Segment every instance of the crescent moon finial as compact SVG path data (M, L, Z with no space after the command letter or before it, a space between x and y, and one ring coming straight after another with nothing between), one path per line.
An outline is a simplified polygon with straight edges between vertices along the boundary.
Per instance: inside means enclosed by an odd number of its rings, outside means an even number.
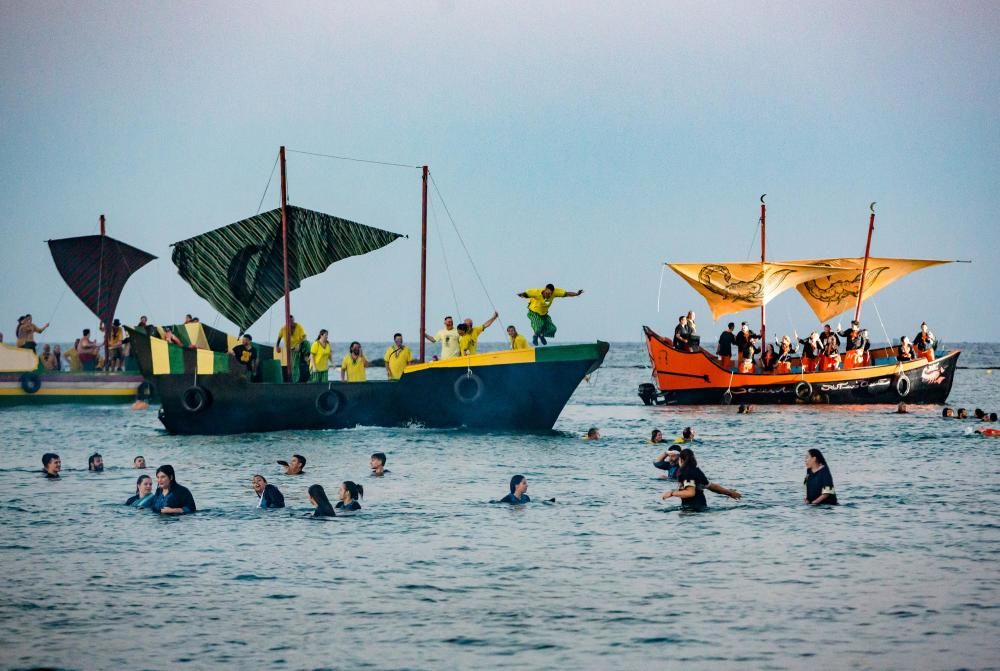
M765 193L760 196L760 202L763 203L764 203L764 199L767 194Z
M872 201L870 204L870 210L873 214L874 212L874 206L876 203L876 201Z

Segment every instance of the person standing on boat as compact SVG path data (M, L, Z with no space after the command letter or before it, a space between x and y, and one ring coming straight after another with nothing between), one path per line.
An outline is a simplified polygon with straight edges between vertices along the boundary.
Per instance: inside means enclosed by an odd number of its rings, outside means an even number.
M459 336L458 332L455 328L452 316L446 316L444 319L444 328L440 329L433 337L425 333L423 335L426 340L433 343L438 343L441 345L440 360L458 357L460 352L459 345Z
M840 338L837 333L833 331L830 324L826 324L822 332L820 333L819 338L824 350L825 351L828 340L833 339L835 346L839 352L840 343Z
M684 315L680 315L677 326L675 326L673 340L675 348L680 351L690 351L690 346L689 331L687 321L687 317Z
M170 344L172 344L183 347L183 343L177 335L173 332L172 327L168 326L163 326L163 340Z
M527 349L530 347L523 335L519 334L514 325L509 325L507 328L507 333L510 345L510 349L514 350Z
M412 360L412 353L409 347L403 344L403 338L401 333L395 333L393 337L393 344L387 348L384 357L387 376L388 380L399 380L406 368Z
M252 343L252 335L244 333L242 337L242 342L233 349L232 353L238 363L244 366L247 378L251 381L256 374L259 361L257 352Z
M738 369L742 372L744 368L745 353L749 352L751 360L751 373L752 371L753 340L759 338L759 335L751 331L746 322L741 322L741 331L737 333L734 341L737 347L738 353Z
M687 332L688 346L690 350L696 349L700 344L700 336L697 332L697 327L695 321L695 315L694 311L689 311L686 316L687 326Z
M733 322L729 322L726 330L720 335L716 354L721 358L720 365L726 370L732 370L732 347L736 341L736 337L734 331L735 325Z
M897 361L902 363L915 360L917 358L914 350L909 340L905 335L901 339L900 344L897 348Z
M108 349L108 356L104 368L107 371L120 371L123 367L123 331L120 320L115 318L109 331L105 336L105 343ZM104 324L102 322L98 327L101 332L105 331Z
M817 332L812 331L807 339L797 339L799 343L803 345L802 364L802 372L807 373L816 372L817 368L817 360L822 350L822 346L819 339Z
M527 315L531 324L533 333L532 344L536 347L540 341L542 345L547 345L546 338L551 338L555 336L557 329L548 313L554 299L561 297L576 297L582 295L583 289L573 292L558 288L550 283L543 288L528 289L516 295L520 297L529 299Z
M871 344L868 329L862 329L861 333L862 345L862 365L867 367L872 365L870 352Z
M148 323L148 319L146 315L141 315L138 323L134 329L150 337L156 336L158 335L156 327Z
M344 357L341 363L341 381L352 382L362 382L366 381L366 368L368 361L362 351L361 344L357 341L353 341L350 346L350 351L348 355Z
M81 366L84 371L95 371L99 347L90 337L90 329L83 329L81 338L76 341L75 347Z
M851 322L851 327L837 334L845 338L845 346L844 369L849 369L859 367L863 364L863 340L859 322L855 320Z
M15 346L36 351L36 344L34 340L35 334L44 332L48 327L50 323L46 323L43 327L39 327L32 322L32 315L27 314L19 321L16 333L17 340Z
M826 341L824 350L819 360L819 367L821 371L834 371L839 369L841 364L841 358L835 339L837 335L833 334Z
M822 452L818 449L808 449L805 459L806 475L804 482L806 488L805 503L812 505L838 505L833 479Z
M481 325L477 327L473 325L473 320L467 317L463 322L466 327L466 334L469 339L465 348L460 342L460 351L471 355L476 353L478 339L485 329L494 323L498 317L498 313L495 311L492 316ZM470 351L465 352L466 349Z
M920 331L913 340L913 345L919 356L924 356L929 361L933 361L934 355L934 351L936 348L936 341L933 335L928 328L926 322L921 323Z
M791 373L792 359L796 351L792 345L789 337L785 335L781 339L780 347L777 353L777 358L775 368L776 373Z
M292 323L291 337L287 338L286 326L282 326L279 331L274 348L275 353L280 355L282 351L281 344L283 339L290 352L287 360L288 380L292 382L298 382L300 378L299 371L303 348L308 351L306 342L307 336L305 329L295 321L294 316L289 316Z
M310 348L310 382L328 382L328 372L331 353L331 348L328 338L328 330L321 329L316 341L313 342Z
M770 373L774 372L776 364L777 364L778 356L774 348L774 344L768 344L766 349L760 358L760 365L763 372Z

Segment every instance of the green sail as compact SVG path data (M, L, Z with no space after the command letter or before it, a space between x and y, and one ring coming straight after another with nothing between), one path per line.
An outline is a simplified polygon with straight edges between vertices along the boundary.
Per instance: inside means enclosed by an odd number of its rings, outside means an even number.
M174 244L172 259L182 277L197 293L243 331L256 322L284 293L284 282L280 209L275 209ZM296 289L305 278L322 273L332 264L343 259L368 253L387 245L402 235L306 209L288 206L289 291Z

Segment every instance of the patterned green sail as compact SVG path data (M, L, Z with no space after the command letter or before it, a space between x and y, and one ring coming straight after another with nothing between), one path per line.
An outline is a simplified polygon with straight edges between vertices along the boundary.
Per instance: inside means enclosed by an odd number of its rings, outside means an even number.
M182 277L197 293L243 331L255 322L284 294L284 284L280 209L275 209L174 244L172 259ZM402 235L303 208L288 206L289 290L295 290L305 278L322 273L335 262L382 248Z

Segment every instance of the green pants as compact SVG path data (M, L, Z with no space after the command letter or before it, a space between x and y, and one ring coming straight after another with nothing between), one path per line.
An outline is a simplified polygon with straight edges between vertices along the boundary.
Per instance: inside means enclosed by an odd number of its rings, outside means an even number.
M557 329L548 314L541 315L530 310L527 312L530 323L534 335L549 338L554 337Z
M303 379L307 379L308 373L308 368L305 363L310 353L310 342L304 341L299 345L300 346L290 351L289 382L296 383Z
M327 369L323 371L316 371L311 373L310 378L310 382L314 383L319 382L329 382L328 376L329 372Z

